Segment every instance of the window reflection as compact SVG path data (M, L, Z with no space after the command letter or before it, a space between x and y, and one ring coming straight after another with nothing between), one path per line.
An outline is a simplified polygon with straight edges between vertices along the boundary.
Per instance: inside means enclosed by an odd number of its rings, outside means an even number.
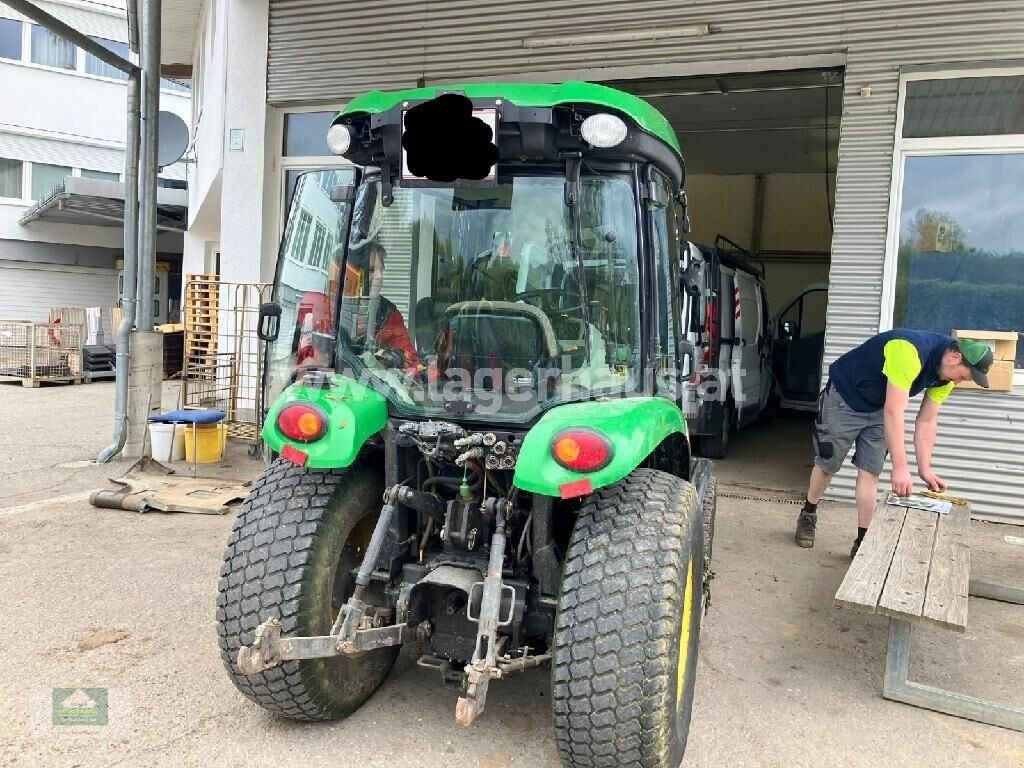
M901 202L894 325L948 333L954 328L1024 332L1024 153L915 156L906 157ZM1024 367L1024 344L1019 344L1016 367Z

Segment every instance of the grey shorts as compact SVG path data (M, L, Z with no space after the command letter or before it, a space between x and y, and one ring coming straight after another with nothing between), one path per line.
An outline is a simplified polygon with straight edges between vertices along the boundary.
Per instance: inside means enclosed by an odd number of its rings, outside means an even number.
M852 462L857 468L877 476L881 474L887 451L884 427L884 410L869 412L858 412L850 408L833 386L828 386L819 399L818 415L815 422L813 438L815 454L815 464L832 476L839 471L852 445L856 442L856 450Z

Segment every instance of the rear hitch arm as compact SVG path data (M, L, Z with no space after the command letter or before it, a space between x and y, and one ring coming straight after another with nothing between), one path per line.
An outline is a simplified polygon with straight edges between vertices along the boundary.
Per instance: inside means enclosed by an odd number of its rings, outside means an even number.
M358 654L429 637L430 629L429 624L425 622L419 626L395 625L377 628L357 630L351 640L340 642L336 635L300 637L282 636L282 626L278 618L272 618L257 628L253 645L240 648L237 659L238 668L242 674L251 675L276 666L286 661Z
M496 519L495 531L492 536L488 570L484 581L473 585L467 607L467 618L478 622L478 632L474 654L471 661L465 668L464 695L458 699L456 709L456 722L463 726L470 726L484 711L490 679L500 677L502 673L497 662L497 630L511 623L514 614L515 590L511 585L505 585L501 579L506 543L505 528L508 511L511 505L504 499L498 499L494 504ZM480 589L480 607L478 615L473 616L470 609L474 602L474 594ZM501 615L502 596L509 593L509 610L506 618Z

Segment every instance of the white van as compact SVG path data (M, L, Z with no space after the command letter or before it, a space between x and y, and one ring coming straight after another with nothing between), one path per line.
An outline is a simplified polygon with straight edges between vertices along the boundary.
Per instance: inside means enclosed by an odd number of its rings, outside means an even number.
M699 454L721 459L727 454L731 430L752 424L766 407L772 388L771 362L772 330L764 285L764 267L754 256L720 234L712 246L684 242L681 275L683 288L694 300L689 302L689 316L684 318L689 341L695 345L698 373L685 387L685 410L691 436L695 437Z

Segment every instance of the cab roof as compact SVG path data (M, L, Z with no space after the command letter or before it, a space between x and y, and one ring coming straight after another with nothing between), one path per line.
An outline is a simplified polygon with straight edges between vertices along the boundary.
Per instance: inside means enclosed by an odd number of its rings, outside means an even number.
M501 99L519 107L536 107L541 108L577 104L595 105L619 112L631 119L643 130L665 143L681 158L682 152L676 135L667 119L649 103L635 96L607 86L581 81L568 81L560 84L501 83L483 83L443 85L397 91L370 91L355 98L339 113L339 117L387 112L405 101L422 101L431 99L441 94L456 91L472 99L487 98Z

